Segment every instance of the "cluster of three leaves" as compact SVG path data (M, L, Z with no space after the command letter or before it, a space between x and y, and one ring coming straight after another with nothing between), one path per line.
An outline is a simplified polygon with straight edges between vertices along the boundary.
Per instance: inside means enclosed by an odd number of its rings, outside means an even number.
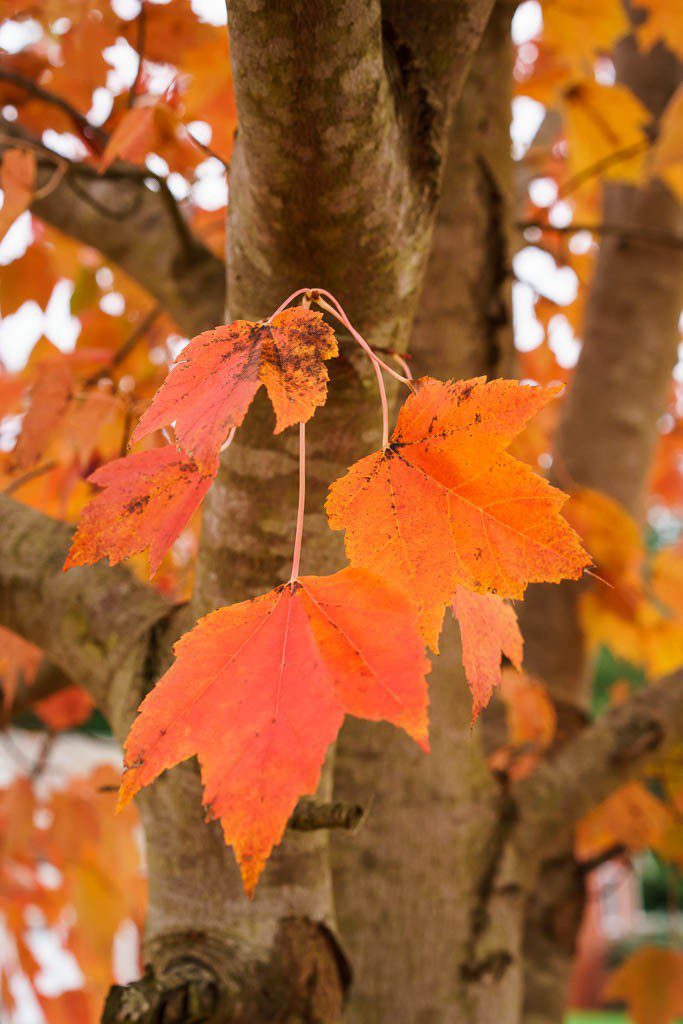
M565 497L503 451L532 415L556 394L553 388L526 388L511 380L486 383L483 378L468 382L420 381L402 409L389 446L355 464L331 489L327 508L331 527L345 530L351 567L329 578L303 577L263 596L210 614L176 645L176 663L142 705L126 746L127 771L122 787L123 802L166 769L196 753L201 764L207 806L222 823L226 841L234 847L247 891L252 892L272 847L279 841L298 796L315 789L326 751L346 714L395 723L427 748L427 704L425 640L436 650L443 611L455 592L455 606L470 651L500 616L513 657L520 656L500 596L521 597L528 582L580 575L587 556L558 512ZM307 418L324 402L327 376L322 358L336 353L336 344L319 314L294 308L265 325L238 324L192 341L140 423L133 439L174 419L178 442L191 451L208 488L226 432L241 421L260 381L265 383L276 410L277 429ZM112 551L111 536L98 536L86 511L70 555L70 563L94 560L83 555L94 532L97 558ZM295 325L299 345L290 351L288 378L277 334L282 323ZM93 482L102 483L115 464L97 472ZM474 707L487 701L485 677ZM106 491L92 502L107 507ZM176 455L187 467L189 454Z

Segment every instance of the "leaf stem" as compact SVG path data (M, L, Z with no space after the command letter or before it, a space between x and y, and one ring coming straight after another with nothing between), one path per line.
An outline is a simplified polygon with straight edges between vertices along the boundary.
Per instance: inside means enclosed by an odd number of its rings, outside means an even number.
M382 449L388 447L389 431L388 403L381 364L370 347L352 326L339 305L339 313L328 303L324 299L318 298L316 302L345 326L369 356L377 378L382 410Z
M271 316L267 319L266 323L270 323L273 319L276 316L281 312L296 298L302 294L307 294L313 291L309 288L306 287L300 288L290 294L280 305Z
M301 422L299 426L299 493L296 528L291 576L289 583L293 582L297 579L299 572L302 543L304 512L305 504L305 483L306 471L305 460L306 456L305 443L305 423Z
M353 326L339 301L329 292L323 289L314 289L318 296L326 295L334 303L335 309L331 308L323 299L315 298L316 303L330 313L346 327L354 338L361 346L368 355L373 360L394 378L412 388L412 383L411 379L400 374L378 356L372 348Z

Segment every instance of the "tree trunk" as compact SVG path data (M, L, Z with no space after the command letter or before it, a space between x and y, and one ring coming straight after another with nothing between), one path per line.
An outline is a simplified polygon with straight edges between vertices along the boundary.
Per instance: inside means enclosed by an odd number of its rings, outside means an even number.
M419 84L417 69L401 41L406 26L380 20L379 5L354 0L328 6L290 0L281 4L230 4L230 39L240 128L231 164L228 239L228 319L266 317L297 286L324 287L334 292L371 345L406 349L429 253L440 170L439 139L449 118L448 83L465 74L452 56L463 58L482 32L489 2L463 18L463 40L451 39L451 55L439 62L445 39L429 50L430 73L443 87L437 101ZM189 956L202 962L219 982L220 1020L237 1024L334 1022L340 1019L350 972L336 935L327 833L288 834L268 864L251 905L245 898L233 858L215 826L202 822L197 771L191 764L168 772L141 801L151 875L145 954L158 974L173 977L172 963ZM273 416L266 402L257 400L228 453L206 502L193 608L196 614L267 591L290 576L298 484L297 445L292 432L273 438ZM307 429L307 493L302 572L330 573L344 565L342 537L330 531L321 513L328 485L358 457L379 446L380 413L374 376L349 338L341 337L341 355L332 367L329 400ZM318 795L329 795L332 775L331 756ZM453 26L453 5L443 4L442 30Z
M556 459L577 485L596 488L617 500L636 516L642 515L646 486L657 436L657 421L664 407L677 354L679 313L683 302L683 250L650 240L658 232L680 237L683 227L683 208L663 184L656 179L639 187L613 182L604 184L603 223L622 227L627 234L602 238L587 303L582 352L572 380L556 442ZM584 900L583 878L575 862L570 839L543 868L537 897L530 905L525 941L525 1024L561 1024ZM526 668L546 680L557 703L561 745L585 724L590 677L577 618L577 600L586 582L532 588L522 608ZM615 60L618 79L636 94L657 121L681 80L681 63L659 43L650 53L640 50L633 36L616 45Z
M519 998L517 970L507 970L513 956L487 928L489 885L496 868L497 844L504 798L484 763L479 731L470 732L471 701L462 670L453 620L447 622L441 652L430 675L430 754L427 758L394 730L349 720L341 733L335 776L335 796L370 807L368 818L356 836L333 836L335 892L342 936L355 969L348 1020L354 1024L430 1024L493 1020L514 1022ZM508 203L512 169L509 140L510 96L500 85L513 79L508 6L501 3L494 12L460 100L451 130L435 236L411 344L415 373L458 378L485 372L496 377L512 366L512 339L509 300Z

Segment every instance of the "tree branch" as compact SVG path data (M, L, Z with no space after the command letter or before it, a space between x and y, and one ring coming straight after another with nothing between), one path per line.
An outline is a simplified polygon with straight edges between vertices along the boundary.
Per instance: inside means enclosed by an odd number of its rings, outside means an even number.
M53 665L86 687L97 703L103 706L113 676L137 641L141 643L154 627L170 615L173 606L122 566L110 567L103 563L92 567L71 569L65 574L61 569L71 538L71 528L9 498L0 495L0 516L3 526L0 536L0 622L40 647Z
M563 226L552 225L541 220L522 220L515 223L515 227L521 231L538 230L544 233L563 235L573 235L578 233L587 232L599 237L613 237L627 241L643 241L683 250L683 237L674 233L650 228L646 225L635 228L624 225L605 223L573 223Z
M512 791L518 810L517 830L520 844L530 853L547 857L556 849L563 849L576 822L624 782L641 772L645 762L659 752L683 739L683 672L679 672L659 684L641 690L631 700L608 711L594 724L584 730L552 760L541 765L532 775L518 783Z
M50 150L21 127L2 121L0 125L0 149L21 146L32 149L37 155L38 172L32 212L68 235L99 250L151 293L185 333L191 336L223 321L225 295L225 266L192 232L164 179L140 168L119 161L101 175L91 165L69 161ZM52 179L56 168L65 168L53 188L42 190Z
M82 138L90 143L94 143L101 152L105 147L109 137L103 129L91 124L86 117L64 98L44 88L32 79L12 70L0 67L0 81L4 81L16 86L32 96L61 110L72 120Z

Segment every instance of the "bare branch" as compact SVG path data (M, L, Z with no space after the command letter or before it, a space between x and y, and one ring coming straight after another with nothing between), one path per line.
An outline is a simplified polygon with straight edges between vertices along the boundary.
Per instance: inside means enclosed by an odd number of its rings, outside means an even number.
M0 126L0 149L18 145L30 148L36 153L38 166L37 193L32 204L32 212L66 234L101 251L106 258L117 264L149 292L188 335L194 335L223 321L225 295L225 266L192 232L165 181L145 169L118 161L102 175L90 165L65 160L17 125L3 122ZM51 189L41 194L42 187L53 178L56 166L66 169Z
M173 608L162 597L122 566L110 567L103 563L90 567L73 569L64 574L61 569L71 538L71 527L0 495L0 516L3 526L0 536L0 622L40 647L52 664L87 687L96 702L102 704L113 676L137 642L143 641L153 627L169 616Z
M288 823L288 828L299 831L311 831L331 829L353 830L358 827L364 816L364 810L360 805L341 802L323 803L307 798L301 798L298 803Z
M518 838L524 848L538 857L540 850L545 857L566 846L567 835L582 816L608 796L620 785L641 772L645 762L659 752L683 739L683 672L679 672L662 683L643 689L627 702L608 711L593 725L583 731L551 761L542 765L529 777L518 783L513 791L519 815Z
M670 247L676 249L683 249L683 237L672 232L659 230L645 226L636 227L607 223L573 223L563 226L557 226L549 224L541 220L523 220L517 222L515 226L519 231L538 230L546 234L569 235L587 232L599 237L613 237L627 241L643 241Z

